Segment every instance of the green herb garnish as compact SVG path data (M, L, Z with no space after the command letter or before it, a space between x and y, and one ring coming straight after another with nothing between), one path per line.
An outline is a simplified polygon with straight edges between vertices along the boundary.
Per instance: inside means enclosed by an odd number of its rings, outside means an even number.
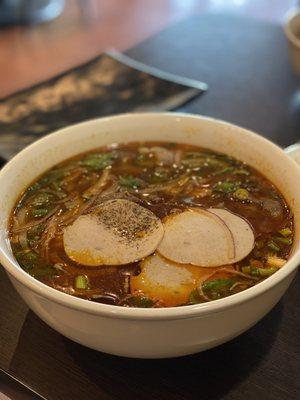
M141 180L130 175L126 176L120 176L119 179L119 184L122 186L127 187L133 189L138 189L141 185Z
M234 284L234 280L230 279L215 279L217 280L213 280L206 282L202 285L202 289L205 291L218 291L221 289L227 288L232 286Z
M269 268L255 268L248 266L245 267L242 267L242 272L245 274L250 275L254 277L266 277L271 275L277 271L279 269L271 267Z
M220 181L214 185L213 190L218 192L227 193L231 193L236 191L240 187L241 183L240 181Z
M143 308L149 308L153 307L154 303L153 300L152 300L145 296L132 296L129 300L130 305L134 307Z
M243 273L249 275L251 274L251 267L249 266L245 266L241 268L242 272Z
M161 167L157 167L154 172L150 179L151 183L154 183L161 182L167 179L168 177L168 169Z
M83 275L80 275L76 276L74 283L75 288L78 289L88 289L89 285L89 282L87 276Z
M228 166L230 167L226 167L223 169L215 172L214 175L221 175L226 173L230 173L234 171L234 167L232 166Z
M273 240L270 240L267 244L268 248L273 251L278 252L281 250L280 246L276 244Z
M262 277L266 277L270 276L275 273L278 269L276 268L271 267L269 268L261 268L257 269L259 270L259 275Z
M274 241L281 243L285 245L291 245L293 243L293 239L290 237L274 237Z
M234 170L234 174L239 175L244 175L249 176L250 174L251 173L247 170L243 168L239 168Z
M31 205L35 207L39 207L44 205L50 202L51 198L51 195L47 193L43 192L38 194L37 194L30 203Z
M201 302L201 298L199 292L197 288L196 288L192 290L189 296L189 303L193 304L197 304Z
M37 218L41 218L45 216L49 213L49 210L44 208L39 208L41 209L36 209L31 211L31 213L32 217Z
M16 253L15 256L17 260L22 266L22 267L26 269L26 270L31 269L35 266L36 262L39 258L38 254L32 251L28 250L24 250Z
M250 267L250 275L255 277L259 277L260 275L260 273L259 268L256 268Z
M244 201L249 199L249 194L248 190L241 188L240 188L236 190L233 195L235 198L241 201Z
M116 157L115 153L109 152L111 153L96 153L88 155L85 159L80 162L80 165L86 167L91 170L95 170L96 171L104 169L109 166L112 165Z
M287 237L291 235L292 234L292 230L288 228L284 228L278 231L278 234L279 232L282 236Z
M216 279L203 283L202 285L202 289L206 296L208 296L210 299L215 300L226 296L230 294L230 289L235 282L233 279Z
M39 189L41 185L40 184L39 182L36 182L32 184L27 190L28 193L28 191L33 192Z

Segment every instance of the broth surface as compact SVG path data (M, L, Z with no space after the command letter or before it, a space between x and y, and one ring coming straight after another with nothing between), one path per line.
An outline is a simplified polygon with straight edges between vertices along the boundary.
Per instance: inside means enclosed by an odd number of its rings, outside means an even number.
M251 167L229 156L186 144L155 142L143 142L108 146L77 156L62 163L48 171L26 189L18 201L11 217L9 232L13 253L23 269L38 280L60 291L89 300L116 305L143 307L163 307L199 303L221 298L249 288L276 272L288 258L293 240L293 216L283 197L272 183ZM64 249L63 237L64 229L71 224L81 215L86 215L94 208L111 199L126 199L145 207L161 219L191 208L219 208L231 211L245 219L252 227L255 238L254 248L246 258L230 266L211 269L200 267L186 267L184 274L192 274L194 284L181 286L183 291L188 291L188 295L169 288L166 292L162 284L149 288L145 280L136 278L141 276L143 261L114 266L90 266L80 265L69 258ZM198 276L212 272L199 286ZM185 266L177 265L177 271Z

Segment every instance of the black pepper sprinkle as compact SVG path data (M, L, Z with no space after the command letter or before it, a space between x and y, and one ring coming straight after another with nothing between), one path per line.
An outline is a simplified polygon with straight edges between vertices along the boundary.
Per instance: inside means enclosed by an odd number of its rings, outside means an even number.
M122 199L117 199L115 200L111 200L104 203L94 211L98 215L99 223L103 223L107 227L113 230L116 235L120 237L120 239L125 240L128 242L138 239L154 231L158 226L158 219L152 212L141 206L133 202Z

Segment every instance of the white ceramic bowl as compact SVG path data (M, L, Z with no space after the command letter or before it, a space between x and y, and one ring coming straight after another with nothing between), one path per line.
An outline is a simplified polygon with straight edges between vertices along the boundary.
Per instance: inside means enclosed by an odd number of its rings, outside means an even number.
M88 347L116 355L145 358L158 358L185 355L208 349L232 339L259 321L278 301L290 285L300 260L300 167L278 147L262 137L242 128L217 120L192 115L169 113L128 114L89 121L63 129L36 142L18 154L0 171L0 260L14 286L24 300L35 313L50 326L67 337ZM123 308L86 301L57 291L37 281L21 269L12 254L7 237L7 229L8 219L18 196L34 179L46 170L61 161L82 152L107 144L142 140L156 140L188 143L202 146L234 156L259 170L275 184L285 196L294 214L295 222L295 241L290 259L282 269L263 282L241 293L209 303L175 308L151 309Z

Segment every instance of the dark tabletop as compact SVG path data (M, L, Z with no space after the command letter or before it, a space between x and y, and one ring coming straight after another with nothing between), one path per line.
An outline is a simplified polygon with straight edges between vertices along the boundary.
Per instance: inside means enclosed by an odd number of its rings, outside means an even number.
M289 64L287 44L283 32L282 27L276 24L247 17L219 14L203 14L186 20L174 25L128 52L132 57L165 70L192 78L202 80L208 84L209 90L206 95L200 97L183 108L184 111L211 116L232 122L260 133L281 145L285 146L300 139L300 78L293 73Z
M7 332L6 339L0 343L1 364L50 400L115 400L124 399L151 400L298 400L300 396L300 325L299 321L300 283L299 277L294 281L286 294L273 310L254 327L239 337L217 348L198 354L177 359L157 360L138 360L115 357L87 349L63 337L48 327L31 312L27 308L17 295L11 299L12 288L4 272L0 270L0 292L11 302L9 315L0 314L0 326ZM209 92L184 106L183 110L226 119L258 131L283 146L299 141L299 123L296 94L299 87L299 78L293 75L288 62L286 44L280 27L269 23L234 17L199 16L175 25L129 52L136 59L175 73L206 81L209 85Z

